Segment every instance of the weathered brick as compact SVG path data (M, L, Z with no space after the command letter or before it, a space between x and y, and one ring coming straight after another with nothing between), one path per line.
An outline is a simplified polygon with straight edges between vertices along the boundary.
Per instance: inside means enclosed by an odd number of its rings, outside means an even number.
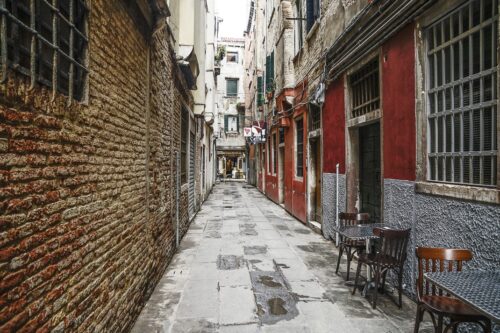
M175 178L170 175L176 169L171 164L173 153L180 149L180 111L183 104L192 105L193 101L177 66L174 53L168 41L168 28L160 28L150 42L144 39L122 3L105 1L94 3L90 14L89 39L93 46L89 56L91 87L87 104L73 103L68 106L67 99L57 93L53 101L51 90L41 87L29 89L29 79L10 73L7 82L0 85L0 138L6 141L5 149L0 148L0 331L78 332L101 331L124 331L132 325L137 314L163 272L174 251L173 245L172 214L175 210ZM187 188L183 188L180 200L182 235L188 228L187 204L188 200ZM151 78L146 67L148 53L151 54ZM146 91L148 80L153 89ZM149 194L145 182L150 179Z

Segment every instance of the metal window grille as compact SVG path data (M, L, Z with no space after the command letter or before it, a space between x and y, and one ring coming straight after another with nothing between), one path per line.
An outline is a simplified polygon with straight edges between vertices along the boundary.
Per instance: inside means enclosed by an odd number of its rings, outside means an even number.
M226 96L229 97L237 97L238 93L238 79L226 79Z
M187 181L187 150L188 145L189 123L189 115L187 110L183 108L181 111L181 184L185 184Z
M310 127L312 131L321 128L321 108L317 105L311 103L309 108L310 112L310 118L311 122L310 123Z
M497 48L498 0L476 0L468 2L450 13L428 28L426 32L427 50L427 96L428 118L428 179L433 181L462 184L470 184L486 186L495 186L497 182L497 94Z
M303 177L303 140L304 132L303 119L301 119L296 121L296 176L299 177Z
M280 144L285 142L285 129L282 127L280 127L279 130L279 142Z
M380 106L380 96L379 73L379 64L378 59L374 59L350 76L351 98L351 117L358 117L373 111L379 110Z
M0 56L2 66L1 81L5 81L7 77L7 69L10 68L22 74L30 77L32 88L36 82L77 100L82 100L88 71L85 65L85 59L88 41L86 33L86 21L88 10L84 0L0 0L0 13L1 17L0 32L1 39Z

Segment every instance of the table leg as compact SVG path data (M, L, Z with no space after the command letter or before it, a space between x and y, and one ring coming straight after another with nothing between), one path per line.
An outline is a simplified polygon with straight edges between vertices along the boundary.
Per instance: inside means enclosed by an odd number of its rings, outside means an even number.
M369 254L371 250L371 244L370 239L367 239L366 242L366 253ZM367 269L367 282L371 282L371 268L368 264Z
M366 282L362 291L362 296L365 297L372 284L371 279L371 268L368 264L367 266L367 275ZM366 242L366 252L368 255L371 251L371 243L370 239L367 239Z

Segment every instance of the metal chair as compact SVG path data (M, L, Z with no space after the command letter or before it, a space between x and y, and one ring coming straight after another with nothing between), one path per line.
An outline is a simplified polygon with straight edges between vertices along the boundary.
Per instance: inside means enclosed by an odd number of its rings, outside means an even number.
M407 246L411 229L401 230L378 228L374 228L374 234L380 237L380 250L376 253L371 254L367 253L363 253L359 255L354 287L352 293L354 295L358 284L358 280L361 270L361 265L365 264L371 267L374 273L375 290L372 296L372 306L375 310L380 281L382 278L382 292L385 286L386 276L389 271L393 271L398 276L398 295L399 303L396 303L400 309L402 306L402 282L404 263L407 257Z
M355 253L360 253L364 251L366 245L365 241L356 241L348 239L344 239L341 235L339 247L339 254L335 273L338 274L341 258L345 250L347 257L347 275L346 280L349 280L350 269L350 265ZM370 223L370 215L367 213L339 213L339 226L352 226L360 224L365 224Z
M452 329L456 333L458 324L465 322L471 322L479 324L485 333L490 333L492 330L492 325L490 319L482 315L478 312L458 299L443 294L443 291L426 281L424 284L424 273L429 272L458 271L462 270L463 262L472 260L473 254L469 249L455 249L418 247L416 251L418 262L417 293L417 310L415 322L414 333L418 333L420 324L426 311L430 314L436 333L443 333L443 317L448 317L450 321L445 328L445 333ZM437 316L437 323L435 316Z

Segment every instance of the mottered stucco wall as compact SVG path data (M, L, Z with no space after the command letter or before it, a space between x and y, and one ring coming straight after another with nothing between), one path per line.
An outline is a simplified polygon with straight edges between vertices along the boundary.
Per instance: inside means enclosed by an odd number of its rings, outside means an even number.
M408 249L408 260L404 279L406 286L406 290L411 296L415 294L414 278L417 271L417 263L415 255L415 246L462 248L467 248L472 250L474 254L474 259L466 265L466 269L494 270L500 266L500 250L497 245L500 237L500 206L416 193L414 182L389 179L384 180L384 222L389 225L405 228L412 228L411 239Z
M336 196L337 174L333 173L323 173L322 190L323 219L322 229L323 235L326 239L335 238L335 232L332 230L335 224L336 208ZM343 174L338 174L338 184L339 188L338 192L339 196L338 200L339 212L345 211L346 205L346 176Z
M168 32L165 27L158 29L148 44L122 1L93 1L89 21L89 86L88 103L67 103L66 97L57 94L54 100L47 89L39 87L28 91L28 79L10 73L8 81L0 86L0 332L25 332L38 330L42 332L122 332L130 328L173 254L175 243L173 224L175 209L175 163L173 152L180 149L180 109L182 103L191 103L191 96L181 78L168 41ZM187 190L181 196L181 235L187 228Z

